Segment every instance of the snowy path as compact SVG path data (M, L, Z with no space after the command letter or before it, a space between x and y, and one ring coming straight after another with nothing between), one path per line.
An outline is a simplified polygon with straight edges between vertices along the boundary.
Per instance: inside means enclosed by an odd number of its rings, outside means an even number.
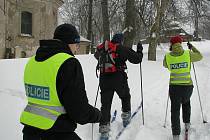
M144 59L142 64L143 80L144 104L145 126L142 125L142 115L140 111L122 135L119 140L167 140L171 137L170 120L170 100L169 103L168 115L166 124L167 128L163 128L164 122L165 112L168 94L168 83L169 73L162 65L162 60L167 49L166 44L164 44L157 50L157 61L155 62L147 61L147 46L145 46L144 53ZM22 126L19 122L19 116L26 103L25 99L23 81L23 74L24 66L27 60L28 59L17 59L15 60L0 60L0 104L0 140L22 140L22 135L21 130ZM210 49L208 45L210 41L205 41L194 43L202 53L204 55L204 59L200 62L195 63L196 74L198 79L198 83L203 109L205 119L210 121L210 67ZM192 109L192 114L191 121L194 131L190 134L191 140L210 140L210 124L203 124L202 121L200 106L196 87L195 85L191 103ZM98 80L95 76L95 71L96 61L92 55L86 56L78 56L82 64L84 72L87 93L90 103L94 104L95 97L98 84ZM128 62L128 80L130 88L131 98L131 106L133 111L137 108L141 101L139 65L132 65ZM113 100L112 109L112 113L116 109L118 112L117 118L112 127L113 135L114 136L122 126L120 114L121 114L121 103L117 95L115 95ZM91 140L91 130L92 124L82 126L78 125L76 131L83 140ZM99 137L98 128L98 124L94 124L94 140ZM100 95L97 103L97 107L100 108ZM194 74L192 69L192 76L194 79Z

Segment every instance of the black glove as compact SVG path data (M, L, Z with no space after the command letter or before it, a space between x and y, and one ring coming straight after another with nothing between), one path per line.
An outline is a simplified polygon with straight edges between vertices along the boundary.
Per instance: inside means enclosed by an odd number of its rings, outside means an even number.
M95 118L94 122L100 122L100 121L102 117L101 111L99 109L95 108Z
M190 42L187 43L188 49L190 49L191 50L193 46Z
M137 47L137 52L142 52L143 51L143 47L141 42L138 42Z

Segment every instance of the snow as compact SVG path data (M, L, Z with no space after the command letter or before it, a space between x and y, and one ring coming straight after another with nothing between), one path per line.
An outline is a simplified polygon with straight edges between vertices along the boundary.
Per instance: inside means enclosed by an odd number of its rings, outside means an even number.
M166 128L163 127L168 95L168 82L169 74L167 70L162 66L162 62L164 55L168 50L168 44L161 44L157 50L157 61L147 61L148 45L144 45L144 58L142 64L143 82L144 104L144 109L145 125L142 124L142 115L141 111L137 114L121 136L119 140L166 140L171 139L170 118L170 100L169 105L168 114L166 124ZM24 67L28 59L17 59L13 60L0 60L0 114L0 140L22 140L22 126L19 122L19 117L27 102L24 92L23 77ZM192 42L202 53L204 57L202 61L194 63L197 77L205 120L210 120L210 75L210 41L206 40L201 42ZM191 119L192 127L192 131L190 135L191 140L210 140L210 123L203 124L196 86L194 88L193 95L191 99L192 113ZM95 75L95 71L96 61L92 55L78 55L77 57L80 61L82 65L84 73L87 93L90 104L94 105L94 102L98 85L98 80ZM128 62L128 80L130 88L130 92L132 97L131 100L132 111L134 111L139 105L141 101L140 84L140 76L139 65L135 65ZM117 132L122 129L122 125L120 116L121 110L121 103L117 95L115 95L113 100L112 109L112 114L116 108L117 112L118 110L116 120L111 126L112 132L112 140L116 137ZM91 124L79 125L76 131L81 138L85 140L91 140ZM97 140L99 135L98 130L98 124L94 124L94 140ZM100 108L100 95L97 102L97 107ZM194 74L192 68L192 77L194 78ZM186 43L182 45L186 47ZM194 79L194 85L196 84Z

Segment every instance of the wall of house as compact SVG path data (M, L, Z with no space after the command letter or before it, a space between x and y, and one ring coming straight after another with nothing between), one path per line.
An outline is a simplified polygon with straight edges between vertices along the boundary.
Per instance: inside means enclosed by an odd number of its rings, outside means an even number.
M91 46L90 45L90 43L89 42L85 42L81 41L80 43L80 47L77 53L78 54L86 54L86 51L87 47Z
M0 58L2 58L4 53L5 48L11 48L12 52L13 54L14 52L14 57L22 57L22 51L26 53L26 57L29 57L35 54L35 52L39 45L39 40L42 39L48 39L52 38L55 27L56 29L57 23L57 13L58 7L62 5L62 2L59 0L50 0L52 1L46 0L6 0L6 15L4 19L0 19L1 22L0 27L1 31L5 30L5 32L0 34L0 45L2 49L1 51L0 49ZM32 35L27 35L21 34L21 13L22 11L26 11L32 13ZM3 17L1 16L2 12L0 12L0 17Z

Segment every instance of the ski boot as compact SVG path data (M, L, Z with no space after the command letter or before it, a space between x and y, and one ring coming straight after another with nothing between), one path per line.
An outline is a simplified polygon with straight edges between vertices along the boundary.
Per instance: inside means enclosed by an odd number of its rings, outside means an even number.
M109 124L101 125L99 127L99 133L101 133L100 140L108 140L109 138L110 124L108 123Z
M109 133L101 133L100 140L109 140Z
M180 140L179 135L173 135L173 140Z
M123 126L126 127L128 127L126 126L130 123L131 113L130 111L126 112L122 112L121 117L123 121Z

